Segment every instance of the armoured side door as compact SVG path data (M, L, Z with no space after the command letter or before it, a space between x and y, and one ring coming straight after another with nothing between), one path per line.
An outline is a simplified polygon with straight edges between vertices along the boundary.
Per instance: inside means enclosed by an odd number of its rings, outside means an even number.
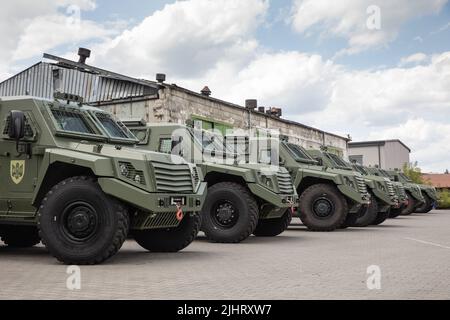
M35 216L36 209L31 205L31 201L37 181L38 169L38 158L31 155L31 151L37 140L37 127L31 110L23 109L19 109L25 112L26 120L25 138L17 146L14 140L9 139L8 134L10 127L9 111L18 108L2 106L1 119L0 155L0 216L17 217L17 218Z

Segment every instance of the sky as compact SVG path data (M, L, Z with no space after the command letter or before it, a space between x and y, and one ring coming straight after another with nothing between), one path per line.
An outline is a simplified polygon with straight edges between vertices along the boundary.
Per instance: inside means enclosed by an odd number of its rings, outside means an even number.
M167 73L167 81L198 92L208 84L214 97L241 104L248 98L258 99L260 105L283 107L283 117L341 135L350 135L354 141L382 139L400 139L412 149L411 158L426 172L443 172L450 167L450 7L448 0L241 0L188 0L182 1L144 0L18 0L2 3L0 14L0 36L3 41L0 53L0 82L41 60L44 52L75 59L78 47L83 46L93 50L88 63L131 76L153 80L156 73Z

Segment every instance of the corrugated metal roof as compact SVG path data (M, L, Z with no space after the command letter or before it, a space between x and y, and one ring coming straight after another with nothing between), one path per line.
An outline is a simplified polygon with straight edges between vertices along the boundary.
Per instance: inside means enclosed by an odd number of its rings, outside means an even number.
M62 92L81 96L89 103L142 96L147 95L153 95L157 93L157 89L135 82L113 78L108 75L104 75L100 73L96 73L51 63L40 62L14 76L0 84L0 96L19 96L26 95L52 99L55 90L54 86L53 73L54 70L60 70L59 90Z

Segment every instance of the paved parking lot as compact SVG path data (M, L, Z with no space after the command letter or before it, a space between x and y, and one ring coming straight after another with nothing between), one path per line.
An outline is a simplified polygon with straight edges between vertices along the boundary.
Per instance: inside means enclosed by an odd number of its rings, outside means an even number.
M288 231L276 238L252 238L238 245L208 243L202 236L184 251L176 254L160 254L146 253L132 241L127 242L117 256L104 265L81 268L81 290L68 290L66 284L68 276L66 267L58 263L41 247L23 250L11 250L0 244L0 299L223 299L385 299L450 299L450 211L435 211L430 214L409 216L387 221L384 225L374 228L343 230L331 233L309 233L296 219ZM369 290L366 282L369 276L367 268L373 265L379 267L381 289Z

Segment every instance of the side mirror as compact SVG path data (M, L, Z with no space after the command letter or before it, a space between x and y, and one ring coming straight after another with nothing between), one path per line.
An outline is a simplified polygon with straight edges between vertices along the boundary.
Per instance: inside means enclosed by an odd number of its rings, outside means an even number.
M25 137L25 114L21 111L11 111L9 117L10 115L11 123L11 127L9 132L9 136L11 139L15 139L17 142Z
M319 166L323 166L323 159L319 157L317 157L313 159L317 161Z

